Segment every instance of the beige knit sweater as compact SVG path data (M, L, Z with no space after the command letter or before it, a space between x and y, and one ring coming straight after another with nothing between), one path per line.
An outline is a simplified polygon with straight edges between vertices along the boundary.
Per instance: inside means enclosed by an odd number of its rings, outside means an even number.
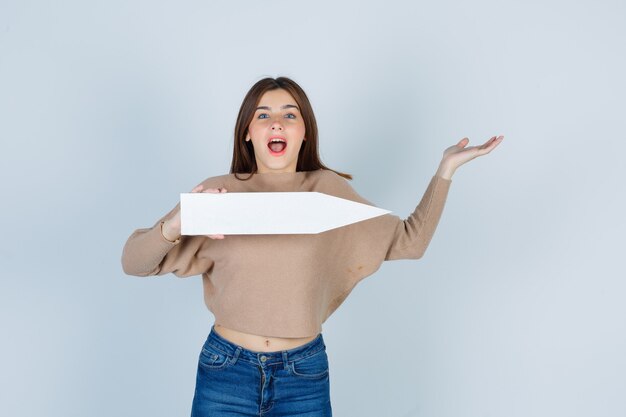
M339 307L359 281L376 272L384 260L415 259L422 257L431 240L443 211L451 180L435 175L431 180L420 202L413 213L404 220L390 213L316 234L240 235L225 235L224 239L213 240L205 236L182 236L178 243L170 243L161 234L160 223L173 215L178 205L149 228L134 230L123 248L122 263L125 274L140 276L164 275L171 272L180 278L202 274L205 304L215 317L215 323L243 332L271 337L310 337L321 332L323 323ZM321 170L280 173L255 173L250 180L243 181L230 174L208 178L202 182L205 188L225 187L230 192L273 192L316 191L370 205L374 205L357 194L347 180L332 171ZM244 179L250 174L237 174Z

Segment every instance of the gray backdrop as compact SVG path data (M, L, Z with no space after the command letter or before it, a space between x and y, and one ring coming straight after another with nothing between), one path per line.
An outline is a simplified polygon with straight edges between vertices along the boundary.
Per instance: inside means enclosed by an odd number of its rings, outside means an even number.
M172 275L144 278L125 276L119 263L123 245L133 229L150 226L203 178L228 173L236 114L246 91L261 77L286 75L300 83L311 99L318 120L322 161L332 168L354 174L353 188L376 204L406 218L418 202L445 149L467 135L474 146L499 133L506 139L491 153L457 169L440 225L423 259L386 262L378 272L363 281L323 327L331 368L331 396L335 416L617 416L626 414L626 338L623 260L624 216L625 4L617 1L432 2L156 1L0 1L0 119L2 194L0 318L0 415L11 416L188 416L199 352L214 319L203 304L200 276L181 280Z

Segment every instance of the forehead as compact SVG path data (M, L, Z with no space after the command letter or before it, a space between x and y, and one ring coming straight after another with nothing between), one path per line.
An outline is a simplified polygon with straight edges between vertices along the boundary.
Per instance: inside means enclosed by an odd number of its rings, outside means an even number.
M261 97L259 101L259 105L267 105L274 108L273 104L277 105L290 104L296 105L297 104L295 100L290 93L283 89L276 89L274 90L266 91Z

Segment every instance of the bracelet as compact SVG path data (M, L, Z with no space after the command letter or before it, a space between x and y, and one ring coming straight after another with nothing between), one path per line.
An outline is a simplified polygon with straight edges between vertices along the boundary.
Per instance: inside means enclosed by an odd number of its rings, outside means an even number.
M161 220L160 225L161 234L165 240L171 243L176 244L180 242L180 237L178 238L174 241L172 241L166 238L163 233L163 226L165 222L166 221L162 221Z

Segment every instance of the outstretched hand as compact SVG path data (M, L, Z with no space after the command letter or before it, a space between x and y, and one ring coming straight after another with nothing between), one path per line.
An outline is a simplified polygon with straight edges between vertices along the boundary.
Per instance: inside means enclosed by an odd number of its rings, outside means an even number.
M460 166L476 157L484 155L490 152L503 140L504 136L494 136L480 146L474 146L466 147L469 142L469 138L466 137L462 139L456 144L446 149L441 164L442 167L446 167L443 171L449 172L448 177Z

